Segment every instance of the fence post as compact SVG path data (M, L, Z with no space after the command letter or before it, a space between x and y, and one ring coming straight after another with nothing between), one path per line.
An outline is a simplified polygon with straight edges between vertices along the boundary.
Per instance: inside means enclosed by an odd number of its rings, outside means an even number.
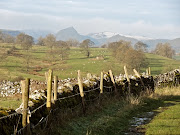
M125 73L128 83L129 93L131 89L130 86L131 86L130 81L128 74L128 72L126 66L124 66L124 69Z
M92 77L91 73L87 73L87 79L91 79Z
M149 73L148 71L150 77L151 75L151 68L149 66L148 70L149 68Z
M22 126L26 129L22 132L25 132L23 133L29 135L31 134L30 127L30 123L28 113L28 107L29 95L29 91L30 79L28 78L24 79L26 80L21 81L22 96L23 107L22 118Z
M145 91L145 87L144 82L143 82L141 77L139 73L134 69L133 70L134 72L137 77L140 78L141 83L143 86Z
M149 73L149 69L146 69L146 74L148 77Z
M85 115L85 101L84 97L83 86L81 77L80 70L78 70L78 83L79 87L80 95L82 99L82 104L83 112Z
M58 81L58 77L56 76L54 76L54 101L58 100L57 99L57 93Z
M113 83L114 88L115 86L115 92L117 95L117 88L116 87L114 78L111 70L109 70L110 78L111 76L111 80Z
M104 76L103 72L101 72L100 85L100 91L101 95L103 92L103 80Z
M51 105L51 101L52 87L52 71L50 68L48 72L47 75L48 73L47 84L47 102L46 106L48 110L49 111L50 111Z

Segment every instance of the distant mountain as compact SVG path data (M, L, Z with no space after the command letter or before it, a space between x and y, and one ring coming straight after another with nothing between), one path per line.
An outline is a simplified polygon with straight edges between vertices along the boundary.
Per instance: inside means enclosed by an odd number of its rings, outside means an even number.
M70 39L70 38L75 39L79 41L80 41L84 40L84 36L80 35L73 27L68 27L70 28L63 29L58 32L57 31L56 38L58 40L65 40L63 41Z
M106 43L120 41L121 40L130 41L132 44L133 45L139 41L137 40L136 39L123 36L122 36L118 34L118 35L113 36L107 39L106 42Z
M154 39L150 40L142 40L142 42L148 45L149 50L151 50L155 49L156 45L159 43L164 43L168 42L168 39Z
M170 44L177 53L180 52L180 38L172 39L174 40L162 39L154 39L143 36L139 36L125 35L113 32L107 32L109 31L96 33L91 33L87 35L82 35L77 32L73 27L68 27L70 28L63 29L56 33L55 35L57 40L61 40L65 41L71 39L75 39L81 42L86 39L89 39L95 43L95 46L100 46L107 43L114 42L121 40L130 41L132 44L133 45L139 41L141 41L148 45L148 49L151 50L155 49L156 45L159 43L166 43L166 42L170 43ZM41 36L44 37L48 34L52 33L53 32L42 30L10 30L0 29L3 33L9 34L13 36L16 36L22 32L29 35L33 37L36 43L37 39Z
M108 32L101 32L99 33L91 33L87 35L87 36L97 39L103 39L112 37L116 35L118 35L118 33Z
M16 30L12 30L0 29L1 32L7 34L8 34L15 37L16 36L22 32Z
M110 38L114 36L120 35L120 36L132 39L141 40L151 40L152 38L147 37L143 36L139 36L125 35L121 34L116 32L117 33L111 32L106 31L106 32L92 33L88 34L88 36L89 36L96 39Z
M41 36L44 37L48 34L52 32L48 31L42 30L12 30L0 29L0 31L1 31L6 34L8 34L15 37L19 34L22 33L24 33L33 37L35 41Z
M168 44L169 42L172 47L176 52L180 52L180 38L175 38L177 39L170 40L169 39Z
M61 40L65 41L71 39L75 39L81 42L86 39L90 39L92 41L97 45L98 43L99 42L95 39L91 37L87 36L81 35L72 27L68 27L68 28L61 30L55 35L57 40Z
M53 32L51 32L46 30L32 30L28 29L30 30L22 30L21 32L25 33L26 34L32 36L36 41L40 36L44 37L49 34Z

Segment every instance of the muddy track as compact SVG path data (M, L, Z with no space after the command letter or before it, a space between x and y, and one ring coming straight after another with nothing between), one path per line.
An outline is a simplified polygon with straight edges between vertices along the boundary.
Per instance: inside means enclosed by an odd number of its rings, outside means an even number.
M139 114L130 121L130 126L128 130L125 134L126 135L145 135L146 131L145 125L146 125L151 122L152 119L157 115L168 109L168 107L175 105L176 104L170 103L166 103L165 105L160 107L156 110L155 111L145 112L141 114Z

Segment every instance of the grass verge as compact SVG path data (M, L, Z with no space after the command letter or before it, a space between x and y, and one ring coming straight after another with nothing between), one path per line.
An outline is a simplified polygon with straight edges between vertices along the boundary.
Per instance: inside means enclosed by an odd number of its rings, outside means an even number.
M52 128L52 134L70 135L82 135L86 134L91 135L89 134L95 135L93 134L100 135L110 135L108 134L115 135L119 135L127 133L130 126L130 121L131 121L133 117L143 114L145 112L156 110L160 107L166 107L168 102L175 102L180 100L180 95L177 95L177 91L180 87L176 88L173 88L169 90L172 91L168 93L166 89L157 89L155 93L148 96L142 95L141 97L137 97L129 96L129 97L125 99L119 98L108 98L100 105L96 104L94 108L89 111L88 115L73 118L73 119L67 121L62 124L56 120L56 124L57 125ZM172 120L166 123L170 125L171 125ZM147 128L147 133L149 132L148 125ZM179 107L175 106L175 110ZM178 122L174 124L178 124ZM170 104L173 105L175 104ZM179 116L178 112L177 113Z

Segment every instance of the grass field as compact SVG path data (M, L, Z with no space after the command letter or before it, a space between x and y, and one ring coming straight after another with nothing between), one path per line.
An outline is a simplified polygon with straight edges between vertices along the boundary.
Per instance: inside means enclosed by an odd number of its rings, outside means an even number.
M108 134L115 135L124 135L125 133L129 133L129 129L131 125L130 123L133 117L139 116L143 116L145 112L154 112L158 115L150 122L151 123L146 125L142 125L136 129L143 129L143 131L138 131L136 134L144 132L149 135L160 134L164 135L169 134L179 134L179 121L180 115L179 111L180 107L180 87L175 88L171 88L157 89L155 93L148 96L146 95L142 97L136 98L130 97L124 100L120 99L108 98L110 99L105 100L103 104L99 106L96 104L94 109L89 111L91 112L89 115L77 117L70 120L66 120L63 124L58 124L57 119L55 120L56 126L53 127L52 134L72 135L70 134L77 135L85 135L83 134L92 135L110 135ZM132 132L135 134L137 132Z
M14 110L18 108L22 102L21 97L12 97L14 98L10 97L6 97L2 98L1 96L0 101L0 108L7 109L7 110L10 109L14 109Z
M180 134L180 111L179 113L180 107L180 87L176 87L178 88L168 88L158 89L158 91L156 92L158 95L158 97L163 99L164 106L161 107L154 111L160 112L159 113L159 114L155 116L151 122L144 127L148 130L146 130L146 134L149 135L155 134L168 135L166 134L176 135Z
M0 61L0 80L4 79L9 80L14 80L18 77L24 77L24 78L28 77L37 80L45 80L44 73L50 68L54 70L54 75L58 75L61 79L64 79L70 77L76 77L77 75L77 70L81 70L84 76L89 72L93 74L95 74L99 75L101 70L107 71L110 69L112 70L114 74L118 74L123 73L123 65L118 62L112 57L110 52L105 48L91 48L91 53L90 58L86 58L83 52L81 52L79 48L71 48L69 52L69 57L67 60L61 61L58 55L55 55L54 62L50 61L49 54L46 52L48 52L48 48L44 46L33 46L30 52L31 57L30 60L30 68L28 72L26 70L26 64L25 57L26 55L23 51L19 45L15 45L17 49L15 51L13 54L8 55ZM155 75L165 71L170 70L175 68L179 68L180 62L180 61L167 58L152 54L146 54L147 59L152 70L152 74ZM0 45L1 51L0 49L0 54L1 56L5 56L5 52L9 50L12 46L13 45L2 43ZM104 60L97 60L96 58L97 56L101 56L103 55L104 56ZM146 69L142 69L143 72Z
M180 103L178 103L180 100L178 102L178 100L176 101L166 101L166 104L170 104L174 105L169 107L164 111L158 115L152 120L150 124L148 124L146 128L147 128L146 134L148 135L157 134L165 135L170 134L176 135L180 134L180 111L179 113L180 107Z

